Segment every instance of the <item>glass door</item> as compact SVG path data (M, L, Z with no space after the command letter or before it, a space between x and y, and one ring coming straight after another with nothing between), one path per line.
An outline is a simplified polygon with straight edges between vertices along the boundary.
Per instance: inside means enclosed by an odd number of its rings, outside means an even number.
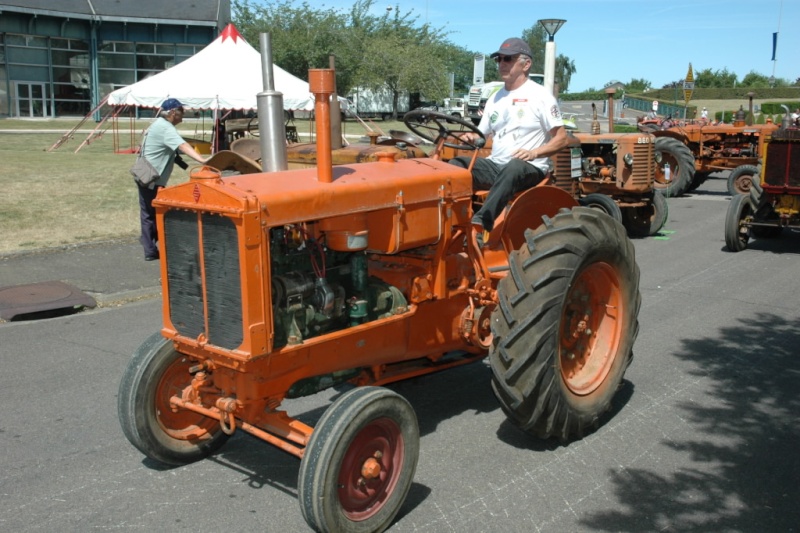
M38 118L47 116L46 95L45 84L15 81L16 91L16 111L17 117L24 118Z

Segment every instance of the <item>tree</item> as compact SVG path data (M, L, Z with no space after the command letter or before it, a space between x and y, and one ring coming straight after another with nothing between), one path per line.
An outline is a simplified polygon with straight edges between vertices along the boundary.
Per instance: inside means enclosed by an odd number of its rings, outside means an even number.
M643 93L651 89L652 85L650 81L644 79L632 78L629 83L626 84L626 91L630 93Z
M290 73L302 79L307 79L309 68L328 68L330 54L337 55L337 88L346 87L352 82L350 78L352 70L348 64L352 59L352 54L348 54L346 23L346 16L332 9L313 9L306 1L296 6L294 0L283 0L254 5L247 0L234 0L232 6L232 18L239 31L251 45L258 46L260 33L269 33L272 46L272 54L273 62Z
M449 94L447 56L452 47L445 39L445 33L426 24L418 26L418 18L411 12L402 12L399 7L389 9L379 18L368 13L375 0L358 0L352 7L350 25L355 30L354 36L362 52L354 78L359 85L374 89L386 87L393 93L393 117L397 117L398 100L403 92L423 94L426 100L440 100Z
M736 86L737 82L737 76L735 73L729 72L726 67L721 70L712 71L709 67L702 70L698 70L695 74L695 88L723 88Z
M427 24L420 25L412 12L402 12L399 7L389 8L380 16L372 15L374 0L356 0L348 12L325 8L313 8L305 1L298 5L295 0L268 0L256 6L248 0L233 0L233 21L249 42L258 42L258 33L269 32L273 46L273 61L294 75L306 80L309 68L328 68L331 53L336 57L337 91L346 95L353 87L360 86L375 89L387 87L393 92L395 104L394 113L396 117L397 101L402 93L423 93L426 99L441 99L449 94L448 75L467 52L446 41L446 33ZM464 71L459 73L462 84L465 77Z
M762 74L756 73L755 71L751 71L744 76L740 85L744 87L755 88L766 88L770 87L770 83L768 77Z

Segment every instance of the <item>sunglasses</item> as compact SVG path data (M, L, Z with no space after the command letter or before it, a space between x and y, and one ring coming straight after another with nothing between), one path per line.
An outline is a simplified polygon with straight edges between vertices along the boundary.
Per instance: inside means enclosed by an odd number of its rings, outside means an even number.
M521 57L521 56L522 55L518 54L517 55L509 56L498 56L494 58L494 61L499 64L499 63L504 62L511 62L515 61Z

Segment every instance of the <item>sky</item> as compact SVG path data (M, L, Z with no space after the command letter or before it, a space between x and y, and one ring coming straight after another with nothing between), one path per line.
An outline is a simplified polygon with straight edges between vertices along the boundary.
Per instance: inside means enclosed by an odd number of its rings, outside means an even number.
M565 55L573 61L576 68L569 87L570 92L599 89L613 81L628 82L635 78L649 81L654 88L685 78L690 62L694 72L706 69L734 72L740 80L751 71L792 81L800 77L800 0L483 0L376 0L373 8L376 16L398 7L402 13L413 11L421 24L425 22L449 32L448 41L476 52L492 54L507 37L521 36L524 30L535 25L539 19L554 18L567 21L555 35L556 53ZM353 0L322 0L318 7L350 10ZM772 62L773 32L778 32L776 56Z

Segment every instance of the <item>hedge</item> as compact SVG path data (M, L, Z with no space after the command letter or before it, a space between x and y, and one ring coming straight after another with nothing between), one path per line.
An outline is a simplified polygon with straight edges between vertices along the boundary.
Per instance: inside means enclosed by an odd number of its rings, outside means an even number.
M791 102L792 106L800 107L800 87L759 88L736 87L738 88L698 88L693 91L692 99L725 100L748 100L748 93L753 92L755 97L760 100L771 99L797 99L797 103ZM598 100L602 101L607 99L607 94L603 90L597 91L577 93L565 93L559 94L559 98L564 101L589 100ZM660 101L673 101L676 93L674 88L652 90L645 93L629 93L629 95ZM614 95L615 100L623 97L623 90L618 90ZM681 100L683 96L682 89L678 87L678 95ZM769 112L783 112L780 107L775 111Z

